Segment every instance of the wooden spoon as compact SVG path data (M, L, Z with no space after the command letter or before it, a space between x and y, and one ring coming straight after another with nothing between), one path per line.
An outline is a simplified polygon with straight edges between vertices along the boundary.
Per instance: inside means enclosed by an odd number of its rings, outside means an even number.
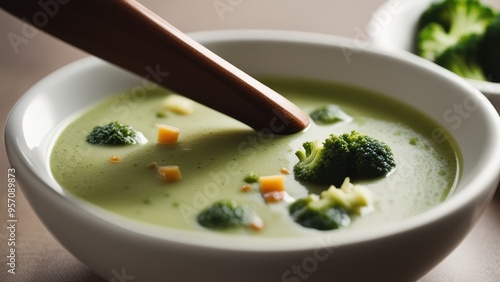
M189 37L137 2L130 0L54 0L50 1L28 0L18 0L6 1L0 0L0 7L17 17L48 33L85 51L159 84L238 120L257 130L266 130L278 134L292 134L303 130L309 125L309 119L298 107L277 93L238 69L193 40Z

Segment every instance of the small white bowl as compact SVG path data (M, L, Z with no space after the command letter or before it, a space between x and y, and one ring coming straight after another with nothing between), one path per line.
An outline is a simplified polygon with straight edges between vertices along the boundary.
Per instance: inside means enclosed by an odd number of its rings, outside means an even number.
M463 172L455 193L442 203L418 215L380 227L375 226L363 231L346 229L341 232L325 232L317 237L297 238L254 238L195 233L139 223L106 211L64 193L51 175L48 163L51 147L60 128L76 113L109 95L142 84L141 79L95 58L88 58L69 65L53 73L32 87L18 102L9 115L5 130L5 138L8 156L26 197L34 210L50 231L73 255L104 278L117 281L124 276L135 281L292 281L326 281L332 279L336 281L405 281L416 280L435 266L459 244L476 222L491 198L499 181L500 161L500 125L496 111L481 93L456 76L423 59L407 54L396 56L369 49L352 49L353 41L324 35L277 31L226 31L193 34L194 38L251 75L273 75L308 78L348 84L382 93L416 107L434 119L456 139L463 155ZM457 128L442 116L458 104L467 104L470 110Z
M374 13L365 30L366 35L374 47L382 48L397 52L397 50L402 50L414 53L415 36L417 25L420 15L433 3L443 1L441 0L421 0L417 1L411 0L390 0L381 5ZM471 79L465 79L488 98L500 113L500 83L496 83ZM493 4L492 1L483 1L488 5Z

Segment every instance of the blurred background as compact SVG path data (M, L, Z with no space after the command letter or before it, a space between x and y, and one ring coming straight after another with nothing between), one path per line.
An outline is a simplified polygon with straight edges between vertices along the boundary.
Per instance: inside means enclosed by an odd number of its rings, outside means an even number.
M224 29L274 29L306 31L367 40L367 24L375 10L385 1L381 0L311 0L307 1L291 0L144 0L140 2L184 32ZM98 277L85 267L54 240L33 213L19 190L17 196L17 215L19 220L16 232L17 236L17 275L11 275L6 272L6 209L6 176L9 165L5 155L4 142L2 137L0 153L0 214L1 229L0 234L0 281L102 281ZM89 55L54 38L25 25L0 9L0 119L3 125L10 109L18 98L32 85L53 71L64 65ZM424 277L421 281L500 281L500 199L496 197L474 230L458 248L436 268ZM12 43L12 37L16 35L24 35L22 40ZM500 7L500 0L489 1L496 7Z

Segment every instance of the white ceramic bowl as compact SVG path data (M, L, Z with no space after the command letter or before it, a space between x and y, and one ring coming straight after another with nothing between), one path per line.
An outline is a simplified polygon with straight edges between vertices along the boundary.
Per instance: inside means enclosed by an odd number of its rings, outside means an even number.
M409 52L414 52L415 36L417 24L420 16L433 2L438 2L442 0L421 0L417 1L411 0L390 0L381 5L373 14L373 17L367 25L364 31L369 38L373 46L390 50L394 52L401 50ZM472 79L465 79L472 85L483 93L491 102L500 113L500 83L496 83L476 80ZM490 5L494 8L500 8L500 2L492 0L483 0L486 4Z
M285 239L228 237L211 233L205 235L142 224L105 211L64 193L51 176L48 161L54 138L65 122L84 108L109 95L142 83L141 79L94 58L85 59L69 65L53 73L32 87L13 108L6 125L5 138L9 159L16 172L23 191L38 216L57 239L76 257L104 278L119 281L116 275L127 275L127 280L134 276L134 281L303 281L326 281L332 279L336 281L412 281L428 272L457 246L475 224L494 192L499 180L500 162L500 129L498 115L486 98L463 80L424 60L404 53L397 57L379 51L363 49L352 49L353 41L329 36L281 31L226 31L193 34L194 38L251 75L274 75L309 78L349 84L379 92L417 107L440 123L442 127L451 132L462 150L464 163L463 172L456 191L449 199L428 211L384 227L374 227L361 232L346 228L340 232L327 232L315 238L291 238ZM454 115L462 120L458 129L444 117L456 105L464 105L468 111L466 116Z

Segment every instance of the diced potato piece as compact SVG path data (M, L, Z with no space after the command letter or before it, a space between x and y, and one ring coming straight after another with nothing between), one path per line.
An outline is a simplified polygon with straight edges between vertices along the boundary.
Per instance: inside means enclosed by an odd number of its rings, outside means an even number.
M264 227L264 222L260 217L256 217L251 223L249 228L255 231L259 231L263 229Z
M182 96L176 95L171 95L165 99L163 103L163 107L168 110L180 115L187 115L192 114L193 110L193 103L194 102L189 99Z
M285 197L285 192L283 191L273 191L275 192L271 192L263 194L262 195L266 203L276 203L282 201Z
M180 129L176 127L168 125L162 124L157 124L158 130L157 139L157 143L162 144L172 144L176 143L179 137Z
M166 166L160 166L157 168L157 172L160 179L166 182L176 182L181 180L182 176L181 177L181 172L179 166L173 165L168 165Z
M262 196L267 203L273 203L281 201L284 199L285 193L284 175L272 175L270 176L263 176L259 178L260 190Z

